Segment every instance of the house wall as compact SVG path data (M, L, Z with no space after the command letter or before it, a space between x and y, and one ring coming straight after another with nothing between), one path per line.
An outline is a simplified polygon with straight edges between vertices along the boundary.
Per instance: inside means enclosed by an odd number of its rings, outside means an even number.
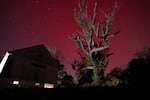
M54 66L46 64L39 64L41 63L33 60L31 60L24 58L23 58L16 56L12 56L9 60L4 69L2 70L4 70L2 74L3 77L12 78L20 79L25 80L36 81L40 82L44 82L56 84L57 80L57 68Z

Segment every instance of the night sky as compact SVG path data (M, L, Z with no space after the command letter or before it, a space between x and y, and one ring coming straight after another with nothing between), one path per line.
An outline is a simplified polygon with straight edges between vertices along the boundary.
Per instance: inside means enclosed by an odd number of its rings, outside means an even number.
M77 25L74 20L73 13L74 9L78 7L78 0L0 0L0 56L4 55L6 51L8 51L22 48L39 44L45 44L48 48L52 48L56 47L61 51L64 57L63 63L65 64L65 67L68 72L71 73L71 66L69 65L73 59L78 59L79 57L76 51L76 46L73 41L69 40L68 36L74 34L79 29ZM116 37L112 39L111 49L114 54L110 57L110 61L108 69L109 72L113 67L125 67L128 63L134 56L133 54L139 49L143 48L145 46L149 46L150 42L150 5L149 0L118 0L120 8L115 18L114 26L112 30L114 31L121 30L120 34ZM88 0L91 7L94 5L94 1L99 1L98 12L104 11L108 9L112 9L115 0Z

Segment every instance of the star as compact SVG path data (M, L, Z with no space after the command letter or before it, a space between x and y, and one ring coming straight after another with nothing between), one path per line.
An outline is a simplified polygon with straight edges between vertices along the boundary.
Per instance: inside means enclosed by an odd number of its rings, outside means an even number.
M47 20L48 18L47 14L46 16L45 14L44 19Z
M36 0L35 3L38 4L39 2L40 1Z
M49 11L51 11L53 9L49 7L48 10Z

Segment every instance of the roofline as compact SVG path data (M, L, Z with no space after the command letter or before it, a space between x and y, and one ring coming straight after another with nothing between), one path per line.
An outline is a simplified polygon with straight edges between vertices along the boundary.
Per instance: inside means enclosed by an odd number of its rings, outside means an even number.
M13 50L8 51L9 53L13 53L11 52L22 50L35 47L40 46L44 46L46 48L48 47L44 44L36 44L38 45L27 46L29 47L20 48Z

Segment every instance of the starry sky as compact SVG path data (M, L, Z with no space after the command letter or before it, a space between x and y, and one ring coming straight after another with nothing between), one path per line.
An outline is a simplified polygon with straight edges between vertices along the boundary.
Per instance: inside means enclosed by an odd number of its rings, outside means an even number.
M0 0L0 56L4 55L6 51L8 51L22 48L39 44L45 44L49 48L58 48L61 52L63 56L63 60L62 61L65 65L66 70L70 73L72 73L70 64L73 59L79 59L79 57L76 51L77 51L75 43L68 38L68 36L74 34L79 29L74 19L73 14L74 9L78 7L78 0ZM115 18L114 26L112 30L116 31L119 30L121 31L119 35L112 40L111 49L114 53L110 58L110 62L107 70L109 71L116 66L124 68L128 63L134 56L133 54L139 49L143 48L145 46L149 46L150 42L150 12L149 14L150 5L149 0L118 0L120 8ZM99 5L97 11L100 12L109 9L111 10L114 4L114 0L88 0L90 9L94 5L94 1L97 1Z

